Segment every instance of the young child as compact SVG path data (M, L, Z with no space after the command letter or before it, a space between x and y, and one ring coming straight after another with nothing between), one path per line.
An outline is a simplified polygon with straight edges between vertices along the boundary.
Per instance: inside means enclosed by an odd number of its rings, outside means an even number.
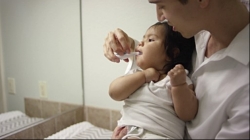
M198 102L195 96L191 80L187 76L187 71L191 71L192 66L191 64L193 51L195 47L194 38L186 39L182 37L180 33L173 31L172 27L167 24L167 22L159 22L148 28L144 37L135 50L141 54L136 56L136 63L141 69L132 69L127 75L117 78L110 84L109 93L112 99L119 101L124 100L125 104L121 112L122 117L118 122L118 126L123 126L127 128L127 134L122 139L130 138L137 139L183 139L185 126L185 121L190 121L195 117L198 106Z

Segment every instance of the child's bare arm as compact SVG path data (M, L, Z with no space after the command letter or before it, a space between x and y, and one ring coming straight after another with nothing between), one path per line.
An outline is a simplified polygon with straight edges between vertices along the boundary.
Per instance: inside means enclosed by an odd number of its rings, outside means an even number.
M172 99L174 104L174 108L176 113L178 117L184 121L188 121L192 120L195 116L198 110L198 101L195 95L193 85L187 85L186 80L186 75L185 70L182 65L176 65L168 74L170 78L171 85L171 89Z
M159 72L152 68L150 68L143 71L134 73L129 75L122 76L114 80L110 85L109 90L109 94L111 98L115 100L120 101L125 99L133 93L141 86L145 83L153 80L157 81L159 77Z
M122 76L116 79L110 84L109 89L109 94L111 98L115 100L120 101L125 99L130 95L137 89L142 85L145 83L145 77L143 73L141 72L136 72L136 73L128 75Z

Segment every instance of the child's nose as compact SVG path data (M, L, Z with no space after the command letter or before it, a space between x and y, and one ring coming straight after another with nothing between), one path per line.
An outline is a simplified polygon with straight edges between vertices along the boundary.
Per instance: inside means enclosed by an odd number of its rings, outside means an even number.
M142 41L140 41L139 46L142 47L144 46L144 42Z

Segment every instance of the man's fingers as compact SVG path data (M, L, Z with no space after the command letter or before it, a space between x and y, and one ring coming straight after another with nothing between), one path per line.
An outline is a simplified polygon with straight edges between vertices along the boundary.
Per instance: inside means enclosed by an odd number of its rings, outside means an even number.
M110 60L111 61L119 63L120 61L120 60L116 55L115 57L113 48L116 48L116 45L114 36L113 32L110 32L107 37L106 36L105 42L103 46L103 48L104 56Z
M119 63L120 61L120 60L114 53L118 54L119 55L124 55L124 53L129 52L130 52L130 46L131 44L130 39L125 32L124 33L121 29L117 29L112 32L109 32L106 38L105 37L105 42L103 46L103 48L104 56L110 60L110 61ZM123 60L126 62L128 62L128 59Z
M126 53L130 52L130 44L129 40L130 42L129 38L126 33L122 31L122 30L118 28L119 29L117 29L114 31L115 37L118 41L119 45L121 46L121 50L123 53L128 52Z

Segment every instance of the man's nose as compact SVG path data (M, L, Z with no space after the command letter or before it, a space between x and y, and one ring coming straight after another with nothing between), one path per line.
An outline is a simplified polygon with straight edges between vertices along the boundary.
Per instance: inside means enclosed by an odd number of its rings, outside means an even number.
M157 16L158 21L162 21L166 20L166 19L161 9L157 6L156 8Z

